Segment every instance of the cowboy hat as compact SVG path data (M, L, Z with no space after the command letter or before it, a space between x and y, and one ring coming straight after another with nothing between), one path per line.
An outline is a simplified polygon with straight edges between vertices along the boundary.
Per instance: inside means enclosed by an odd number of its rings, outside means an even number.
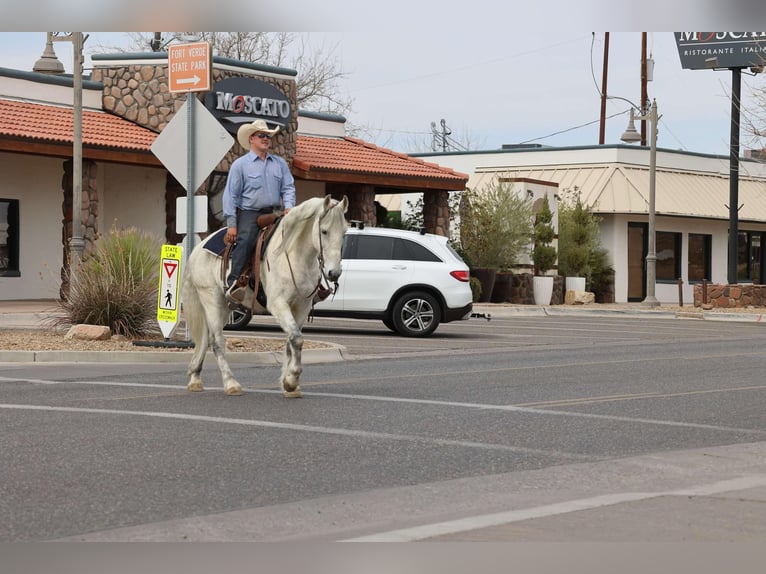
M242 147L248 150L250 149L249 137L254 133L261 132L273 135L279 131L279 125L273 129L269 129L267 123L262 119L256 119L254 122L242 125L238 130L237 139Z

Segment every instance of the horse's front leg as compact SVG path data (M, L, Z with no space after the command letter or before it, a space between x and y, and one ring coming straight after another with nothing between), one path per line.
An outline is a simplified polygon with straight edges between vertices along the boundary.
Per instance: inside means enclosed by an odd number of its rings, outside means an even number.
M285 300L280 299L279 301L270 301L271 305L270 312L278 322L287 336L284 354L280 383L283 389L284 396L288 398L299 398L303 395L300 390L300 377L302 373L301 355L303 344L303 337L300 324L296 320L290 307Z
M300 389L300 377L302 373L302 366L301 359L303 343L303 338L302 334L299 330L297 333L290 333L288 335L285 347L285 359L283 364L281 382L285 397L290 398L299 398L303 396Z

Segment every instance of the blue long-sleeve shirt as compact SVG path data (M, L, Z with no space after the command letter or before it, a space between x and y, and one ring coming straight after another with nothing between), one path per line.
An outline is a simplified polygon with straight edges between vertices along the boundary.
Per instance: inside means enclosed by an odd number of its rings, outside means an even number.
M255 210L282 205L283 210L294 207L296 199L294 179L285 160L278 156L269 153L264 160L251 151L235 160L230 168L223 196L223 210L226 221L228 227L237 227L237 208L245 210Z

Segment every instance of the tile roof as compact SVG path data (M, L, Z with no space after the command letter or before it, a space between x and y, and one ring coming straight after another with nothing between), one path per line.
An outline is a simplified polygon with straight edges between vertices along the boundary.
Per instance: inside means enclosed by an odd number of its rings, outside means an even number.
M73 139L73 112L72 108L13 100L0 99L0 136L56 143L71 143ZM82 119L82 141L84 146L91 146L147 152L158 134L129 121L105 112L83 110Z
M298 135L296 154L293 160L294 170L317 181L334 174L365 179L373 178L377 184L385 184L388 179L400 187L435 187L441 189L464 189L468 175L350 137L334 138ZM73 109L69 107L0 98L0 137L57 144L71 144L73 140ZM120 117L101 111L83 110L83 146L148 153L158 134ZM410 186L401 183L409 180Z
M332 138L309 136L298 136L297 141L297 149L293 163L294 167L307 172L342 172L350 174L408 177L436 180L458 186L453 189L463 189L469 176L448 168L384 148L379 147L359 139L350 137Z

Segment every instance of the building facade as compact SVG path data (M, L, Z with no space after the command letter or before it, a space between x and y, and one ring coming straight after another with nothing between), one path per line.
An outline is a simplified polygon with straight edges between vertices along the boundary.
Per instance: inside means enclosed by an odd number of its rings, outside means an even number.
M240 124L260 117L281 128L273 150L287 160L295 177L298 201L324 194L350 197L349 218L376 224L375 196L382 193L396 194L416 191L424 194L424 220L427 231L449 234L448 192L464 189L468 175L346 136L343 117L297 110L296 71L216 57L212 58L212 91L203 93L188 92L233 135ZM74 84L72 77L0 68L0 237L0 300L27 299L56 299L65 295L72 233L73 196ZM156 234L164 243L180 243L183 237L176 232L176 199L187 195L186 189L151 151L151 146L186 102L187 93L170 93L168 82L168 53L92 55L93 74L82 82L82 176L80 214L85 259L92 253L94 242L110 229L134 227ZM223 225L220 203L229 164L246 151L235 142L194 194L207 196L209 231Z

